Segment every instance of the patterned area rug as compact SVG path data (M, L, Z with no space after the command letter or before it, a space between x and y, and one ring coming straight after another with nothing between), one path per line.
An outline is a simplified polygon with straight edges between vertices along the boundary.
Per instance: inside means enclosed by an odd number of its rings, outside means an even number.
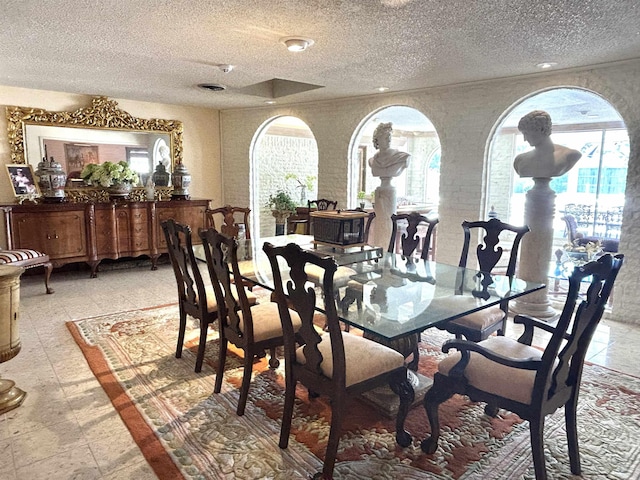
M68 326L94 372L149 462L160 479L283 479L306 478L321 470L329 429L330 406L323 398L310 400L305 390L299 387L289 449L279 450L278 442L284 387L284 369L269 370L265 359L255 363L246 414L240 418L235 413L242 372L240 353L228 355L222 393L213 394L215 364L218 351L217 330L210 333L203 370L200 374L193 373L198 330L191 324L187 333L188 347L180 360L174 357L177 334L177 305L134 311L70 322ZM509 412L502 411L495 420L483 414L483 404L475 404L460 395L441 405L440 413L443 430L438 449L433 456L420 451L420 441L429 433L428 423L422 405L412 409L406 424L415 441L404 450L394 443L394 424L361 401L352 402L343 430L334 477L338 479L534 479L527 424ZM640 477L640 379L592 365L585 368L578 417L583 477L572 476L569 472L563 410L548 417L545 430L547 465L550 479L628 479ZM439 347L447 337L444 332L430 330L422 334L420 372L431 377L442 353Z

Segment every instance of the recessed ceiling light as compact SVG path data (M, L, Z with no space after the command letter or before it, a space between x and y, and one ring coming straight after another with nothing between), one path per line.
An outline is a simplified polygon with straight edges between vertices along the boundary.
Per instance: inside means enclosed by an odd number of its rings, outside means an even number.
M284 37L279 40L286 46L289 51L294 52L300 52L304 51L315 43L312 39L301 37Z
M557 65L557 63L553 62L544 62L536 65L537 68L546 69L552 68L553 67Z
M276 103L276 101L274 100L268 100L264 102L264 103L268 105L272 105Z
M382 87L377 87L376 90L380 92L384 92L389 90L389 87L388 87L380 86Z
M216 92L227 90L225 86L220 84L207 83L198 84L199 89L200 88Z

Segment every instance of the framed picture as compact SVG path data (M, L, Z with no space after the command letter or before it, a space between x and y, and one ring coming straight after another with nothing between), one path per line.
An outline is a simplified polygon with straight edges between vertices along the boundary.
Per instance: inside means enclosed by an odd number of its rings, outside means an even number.
M64 143L67 168L68 173L77 172L79 173L87 164L99 164L99 159L98 157L99 147L96 145L78 144Z
M6 167L14 192L14 196L19 196L36 194L40 194L38 186L35 180L35 175L32 166L28 164L7 164Z

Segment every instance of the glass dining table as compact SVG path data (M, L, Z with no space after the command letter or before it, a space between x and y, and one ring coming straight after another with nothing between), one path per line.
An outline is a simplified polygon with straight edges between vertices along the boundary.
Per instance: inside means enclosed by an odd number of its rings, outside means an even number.
M333 247L325 245L314 245L312 236L293 234L239 241L238 256L241 273L244 279L270 290L274 289L273 277L270 264L262 248L266 241L278 246L296 242L302 248L319 254L332 256L341 268L349 270L349 281L338 309L341 321L388 341L392 341L442 324L448 321L533 292L545 288L544 284L531 282L515 277L510 278L503 275L490 275L471 269L389 253L378 247ZM206 260L201 247L194 247L198 258ZM288 279L285 265L281 265L284 280ZM317 310L322 311L323 300L318 302Z
M430 328L440 326L448 321L545 288L544 284L526 281L520 278L486 274L472 269L385 252L382 248L369 246L347 247L335 247L313 243L313 236L293 234L238 241L238 258L241 275L246 280L269 290L274 290L273 277L269 261L262 247L266 241L279 247L294 242L302 248L319 254L332 256L342 270L340 275L348 274L348 282L330 297L339 302L337 311L342 322L363 331L364 336L394 348L407 357L412 353L421 332ZM388 417L394 417L397 412L397 396L390 392L369 392L366 399ZM414 405L419 403L432 382L418 373L409 371L410 382L415 392ZM317 286L317 310L323 313L325 294ZM280 264L283 281L288 281L287 264ZM197 258L206 260L201 247L194 247Z

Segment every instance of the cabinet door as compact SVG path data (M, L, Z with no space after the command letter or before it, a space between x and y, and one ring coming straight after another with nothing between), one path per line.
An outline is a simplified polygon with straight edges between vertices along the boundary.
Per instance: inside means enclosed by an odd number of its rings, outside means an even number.
M205 212L208 205L201 203L196 204L186 201L178 201L176 205L164 206L159 206L157 210L158 224L158 244L161 249L166 250L166 241L162 230L161 223L168 219L173 219L178 223L191 226L192 232L192 238L193 244L200 244L201 240L199 236L199 231L205 227Z
M75 257L82 257L87 255L87 236L84 211L75 211L14 213L13 230L15 248L29 248L41 251L48 254L52 260Z

